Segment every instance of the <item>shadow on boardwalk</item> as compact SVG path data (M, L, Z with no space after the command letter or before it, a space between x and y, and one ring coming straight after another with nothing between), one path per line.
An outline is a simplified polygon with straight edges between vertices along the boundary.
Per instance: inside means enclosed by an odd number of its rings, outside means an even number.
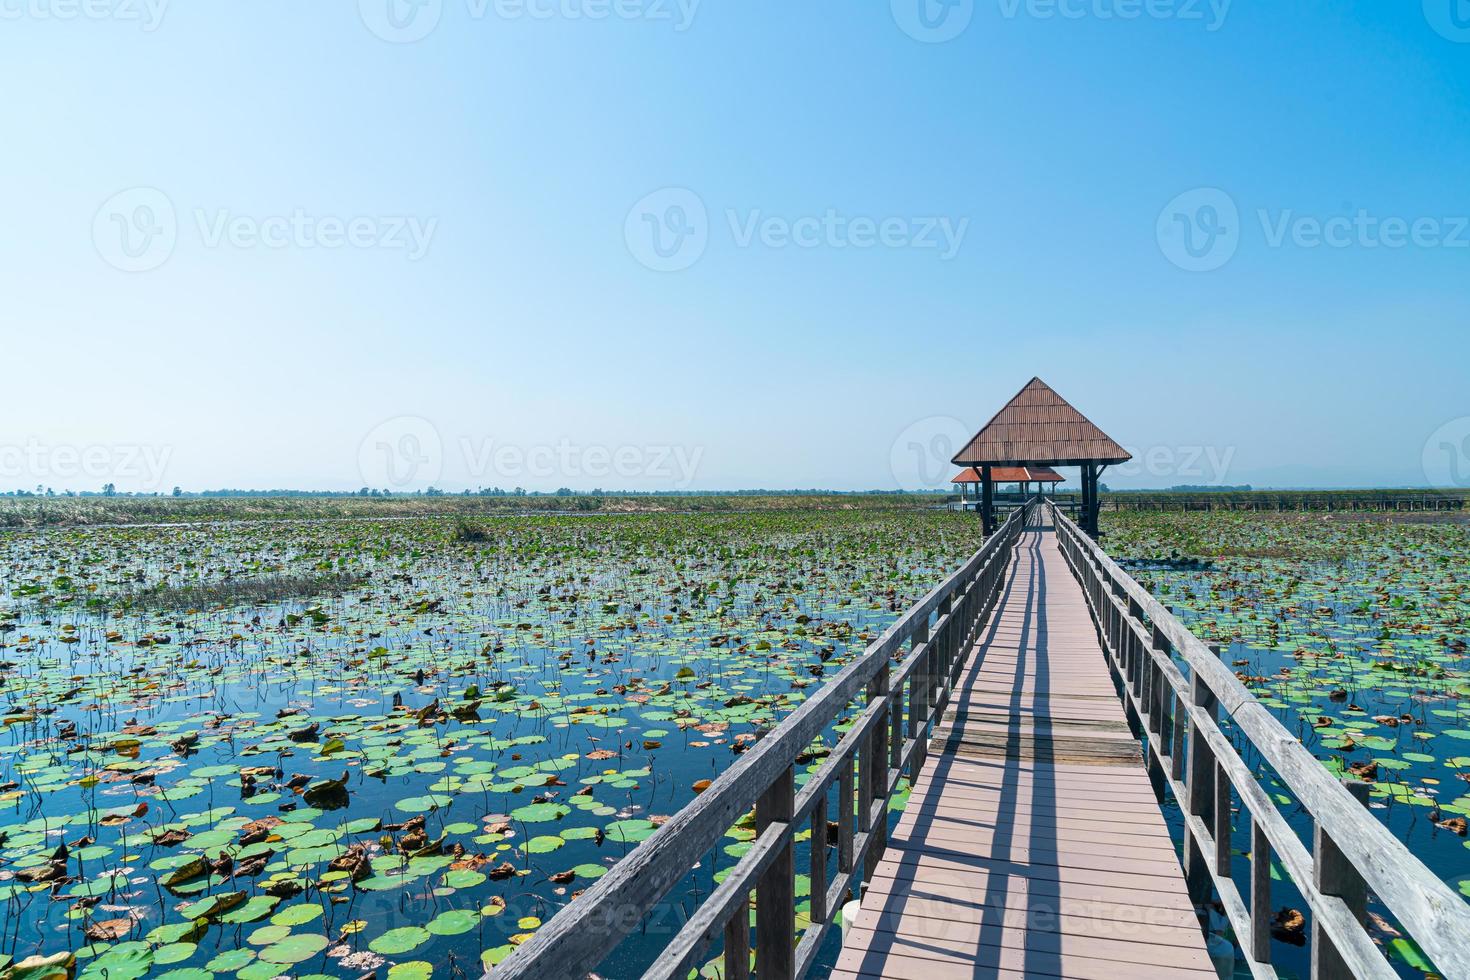
M1062 558L1049 525L1025 531L998 605L966 667L898 827L847 935L834 978L885 977L897 980L942 980L949 977L1209 977L1214 975L1174 851L1080 591Z

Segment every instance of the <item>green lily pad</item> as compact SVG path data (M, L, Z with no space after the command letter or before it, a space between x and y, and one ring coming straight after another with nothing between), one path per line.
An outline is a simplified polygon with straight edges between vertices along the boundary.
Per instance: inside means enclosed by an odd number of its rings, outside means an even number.
M463 910L449 910L438 915L425 926L426 931L434 935L443 936L452 936L468 932L476 926L480 920L480 916L476 913Z
M290 965L306 961L324 951L329 944L326 936L302 934L288 936L260 951L259 958L270 963Z
M432 936L427 929L416 926L392 928L368 943L368 948L374 952L384 955L397 955L411 951L429 940Z

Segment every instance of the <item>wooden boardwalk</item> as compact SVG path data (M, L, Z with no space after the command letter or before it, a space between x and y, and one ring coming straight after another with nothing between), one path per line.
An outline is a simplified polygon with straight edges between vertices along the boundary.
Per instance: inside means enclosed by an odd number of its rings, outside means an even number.
M1023 531L1000 603L963 673L900 822L862 900L862 910L849 927L834 977L939 980L954 977L1207 978L1215 975L1175 851L1125 715L1086 604L1048 526Z

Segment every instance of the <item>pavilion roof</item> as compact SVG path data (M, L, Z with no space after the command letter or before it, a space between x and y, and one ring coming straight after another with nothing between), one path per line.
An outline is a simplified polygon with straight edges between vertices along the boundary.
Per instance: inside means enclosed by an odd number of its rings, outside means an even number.
M1040 379L1035 377L997 413L951 461L964 468L984 465L1017 467L1123 463L1132 456Z
M997 466L992 468L992 482L996 484L1034 482L1058 484L1064 482L1064 478L1049 467L1043 466L1019 467ZM956 484L981 483L981 474L977 468L972 467L961 471L950 482Z

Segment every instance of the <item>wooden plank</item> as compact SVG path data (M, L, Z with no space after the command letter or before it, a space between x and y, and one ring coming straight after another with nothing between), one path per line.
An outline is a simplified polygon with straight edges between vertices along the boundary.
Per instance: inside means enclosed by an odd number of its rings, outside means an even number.
M902 950L919 957L942 960L970 958L972 952L994 947L1021 949L1029 958L1041 953L1049 963L1034 963L1039 972L1075 956L1110 962L1118 965L1204 971L1212 968L1208 955L1196 936L1192 947L1151 941L1152 928L1112 920L1088 933L1077 931L1049 931L1032 928L1024 912L1013 926L998 916L978 922L959 922L908 917L898 921L899 929L888 930L883 926L893 920L860 912L850 931L870 935L869 942L878 949ZM1109 928L1118 930L1113 936L1105 933Z
M1100 881L1057 880L1043 874L1028 876L1015 874L1006 869L949 869L908 865L900 866L881 864L874 881L885 880L887 888L924 897L938 895L949 901L956 900L968 891L970 901L977 896L1016 896L1017 900L1057 903L1072 901L1105 905L1121 905L1137 910L1162 909L1194 915L1195 908L1186 896L1172 889L1162 890L1142 888L1121 879L1107 879Z
M1055 833L1048 827L1043 834L1045 840L1038 844L1039 849L1054 853L1075 853L1125 857L1130 855L1140 860L1176 861L1175 850L1152 834L1122 834L1099 831L1074 831L1067 833ZM976 847L990 848L998 856L1015 854L1018 849L1009 841L1018 836L1026 836L1028 828L1009 826L978 828L968 822L937 819L916 827L901 828L892 835L892 843L921 841L950 847L970 842Z
M1095 980L1117 980L1121 975L1133 980L1170 980L1181 977L1215 978L1214 968L1189 968L1176 963L1165 965L1146 965L1099 958L1057 950L1029 950L1023 946L979 943L961 952L932 948L921 942L906 941L900 937L863 930L850 930L848 934L854 943L839 955L837 969L877 975L898 980L939 980L950 977L972 979L978 976L989 976L992 970L1011 970L1029 977L1049 976Z
M941 914L966 915L973 908L1040 910L1055 916L1084 916L1095 919L1146 920L1162 928L1198 930L1198 919L1193 907L1180 903L1158 904L1156 893L1139 892L1118 886L1107 886L1100 888L1062 887L1048 888L1024 879L997 883L995 888L985 876L957 875L952 877L906 878L875 877L868 894L874 907L901 899L916 898L908 907L923 915L934 909Z

